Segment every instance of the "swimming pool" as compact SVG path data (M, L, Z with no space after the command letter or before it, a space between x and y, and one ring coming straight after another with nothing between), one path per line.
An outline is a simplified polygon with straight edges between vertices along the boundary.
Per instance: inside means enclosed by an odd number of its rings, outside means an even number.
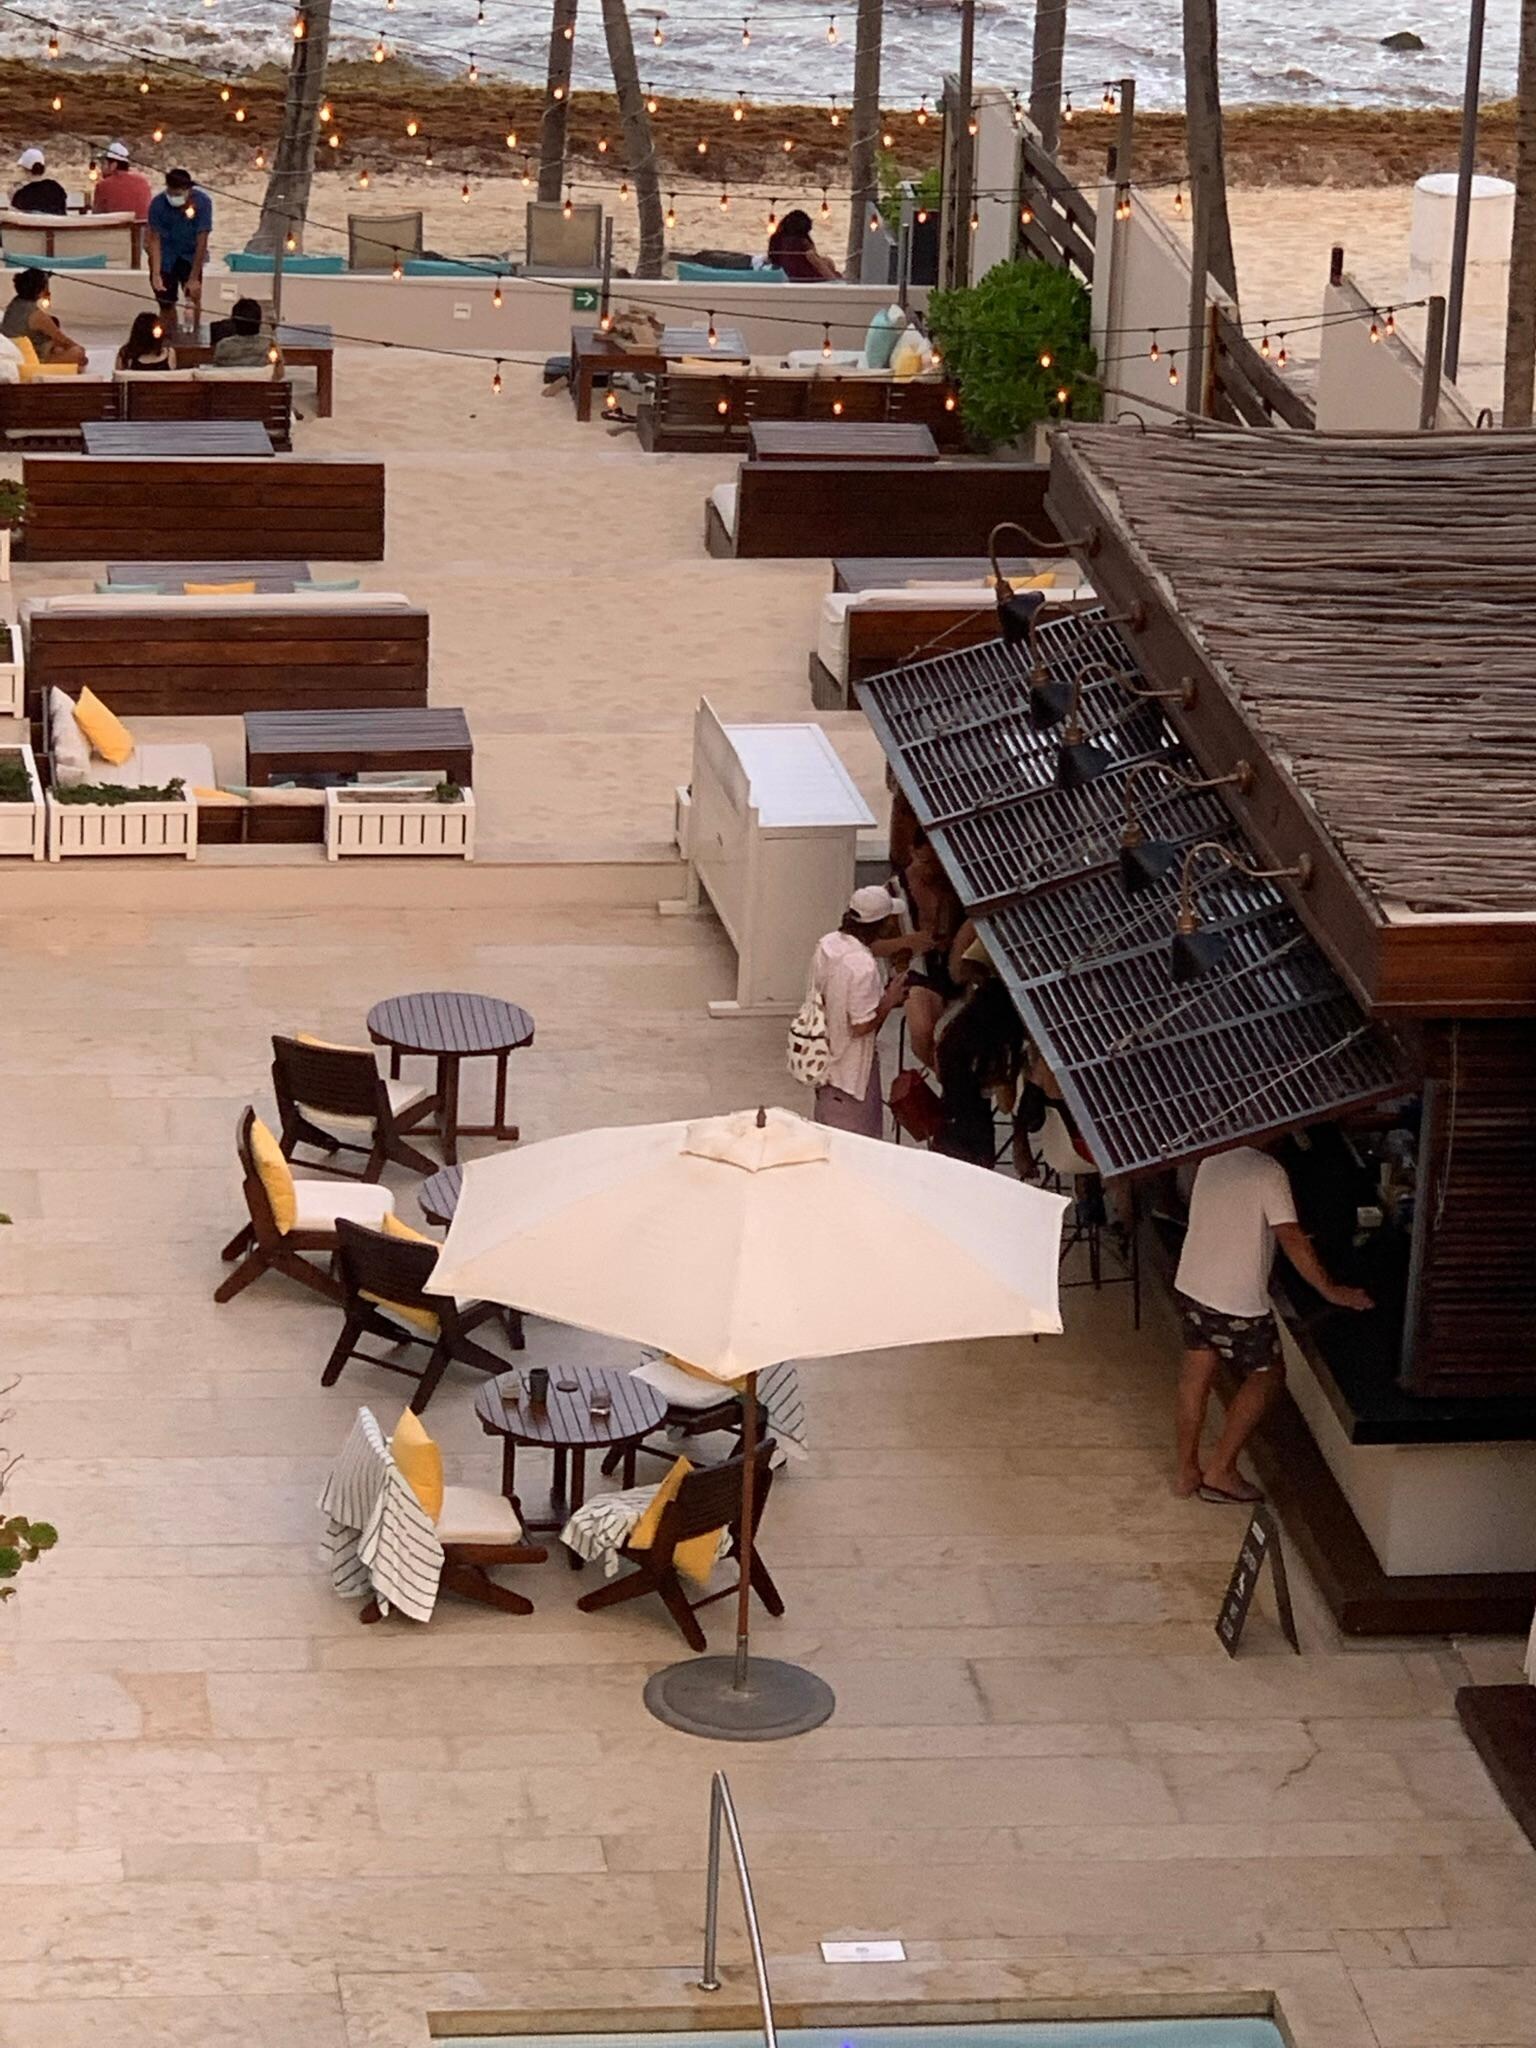
M1285 2048L1284 2038L1271 2020L1251 2017L1017 2022L946 2025L926 2024L838 2028L784 2028L779 2033L781 2048ZM621 2033L593 2035L506 2034L458 2039L457 2048L508 2048L514 2041L522 2048L762 2048L760 2031Z

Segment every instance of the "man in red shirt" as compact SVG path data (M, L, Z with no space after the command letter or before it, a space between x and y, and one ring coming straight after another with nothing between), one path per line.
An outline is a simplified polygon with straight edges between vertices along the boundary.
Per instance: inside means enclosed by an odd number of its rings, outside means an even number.
M145 221L152 195L150 184L144 176L131 169L128 149L122 141L113 141L104 152L102 174L96 182L92 199L92 212L97 214L130 213L140 222Z

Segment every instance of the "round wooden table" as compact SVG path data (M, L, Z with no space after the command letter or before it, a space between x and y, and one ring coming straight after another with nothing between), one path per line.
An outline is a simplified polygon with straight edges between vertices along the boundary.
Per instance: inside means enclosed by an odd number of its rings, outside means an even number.
M464 1136L487 1136L515 1142L521 1133L506 1121L507 1064L510 1053L533 1043L534 1019L518 1005L497 998L458 992L424 992L390 998L375 1005L367 1015L367 1028L372 1042L389 1047L391 1078L399 1079L403 1056L426 1056L436 1060L435 1105L438 1137L447 1163L457 1164L459 1139ZM494 1118L490 1125L463 1125L458 1122L459 1068L464 1059L490 1056L496 1061Z
M418 1205L426 1221L446 1229L451 1225L462 1190L463 1168L457 1164L443 1168L424 1179L417 1191Z
M625 1452L621 1482L627 1488L635 1483L635 1449L643 1438L662 1423L667 1402L655 1388L622 1370L586 1367L551 1368L547 1405L534 1410L521 1390L522 1373L516 1375L519 1397L515 1402L502 1393L502 1380L488 1380L477 1393L474 1410L485 1433L503 1437L503 1492L529 1531L559 1530L585 1499L585 1460L588 1450ZM551 1450L553 1459L549 1520L524 1517L515 1489L516 1452L519 1447ZM591 1414L588 1396L599 1385L610 1393L613 1407L606 1417ZM575 1381L575 1392L561 1391L560 1381ZM571 1555L572 1568L580 1568L581 1560Z

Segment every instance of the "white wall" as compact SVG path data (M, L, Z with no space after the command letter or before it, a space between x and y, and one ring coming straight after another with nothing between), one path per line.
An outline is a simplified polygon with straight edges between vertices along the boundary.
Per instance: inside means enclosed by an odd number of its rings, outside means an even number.
M1183 413L1188 399L1189 263L1173 232L1145 206L1134 202L1130 219L1115 221L1116 188L1106 183L1099 188L1092 321L1102 380L1119 387L1124 396L1106 393L1103 414L1108 422L1143 405L1148 426L1167 420L1169 407ZM1215 281L1207 278L1207 303L1228 304ZM1168 351L1175 351L1180 383L1170 384ZM1149 356L1153 328L1162 354L1156 363Z
M572 325L595 325L593 313L572 313L571 294L577 280L546 284L516 277L502 282L503 306L492 305L493 278L394 278L368 274L284 277L284 320L330 324L340 336L512 356L564 353ZM718 326L738 326L751 352L768 355L821 344L824 323L832 324L834 346L857 347L874 311L892 301L893 286L839 284L707 286L662 280L614 280L613 304L632 298L655 309L664 323L704 323L712 311ZM54 272L52 304L63 323L124 332L136 312L154 304L144 271ZM209 275L205 309L215 315L240 295L269 296L270 277L214 271ZM915 311L927 305L925 289L910 294Z
M979 131L974 139L974 178L978 226L971 239L969 276L974 282L996 265L1012 260L1018 207L1020 136L1011 96L996 85L976 87L973 102Z
M1346 276L1340 285L1326 285L1323 315L1357 314L1364 317L1340 318L1320 331L1315 396L1318 430L1328 432L1399 432L1419 429L1423 358L1401 332L1370 341L1372 304ZM1442 382L1436 426L1439 431L1463 431L1475 425L1476 413L1455 386Z

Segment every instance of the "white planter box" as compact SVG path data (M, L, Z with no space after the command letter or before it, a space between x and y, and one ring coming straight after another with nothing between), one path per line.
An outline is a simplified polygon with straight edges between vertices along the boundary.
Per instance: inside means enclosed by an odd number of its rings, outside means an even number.
M31 801L0 802L0 855L42 860L45 856L46 838L46 813L31 746L23 744L13 749L0 749L19 753L23 761L32 792Z
M20 717L24 715L24 662L20 628L11 622L0 635L0 716ZM8 535L9 529L0 528L0 532Z
M197 803L190 795L164 801L114 805L62 804L50 793L48 800L48 858L53 861L80 856L141 856L166 855L194 860L197 853Z
M0 524L0 582L11 582L12 527Z
M433 796L392 798L379 789L352 787L326 790L326 853L329 861L352 855L474 858L475 806L472 791L464 790L461 803L439 803Z

